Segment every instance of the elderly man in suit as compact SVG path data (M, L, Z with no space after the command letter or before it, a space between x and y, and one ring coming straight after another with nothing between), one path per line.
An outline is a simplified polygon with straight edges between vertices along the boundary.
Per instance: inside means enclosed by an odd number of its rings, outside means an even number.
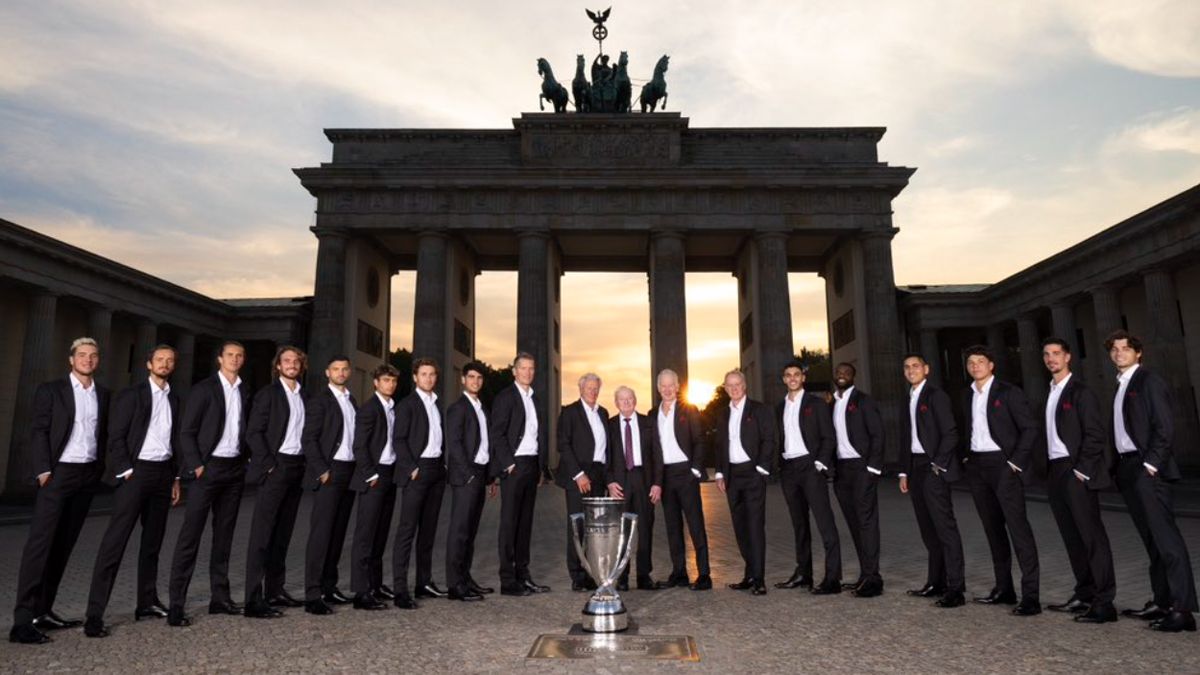
M609 415L606 409L597 403L602 384L600 377L593 373L587 373L578 380L580 399L563 407L559 417L558 436L559 463L556 474L556 483L565 491L567 515L583 512L583 497L602 496L608 482L606 478L609 453L606 427ZM567 528L566 563L574 591L595 590L596 584L583 569L572 541L573 534L569 518Z

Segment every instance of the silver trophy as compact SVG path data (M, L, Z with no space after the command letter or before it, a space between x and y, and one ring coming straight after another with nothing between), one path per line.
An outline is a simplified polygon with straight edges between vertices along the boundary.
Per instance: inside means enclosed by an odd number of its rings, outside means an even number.
M599 497L583 499L584 513L569 514L572 537L581 564L598 586L583 609L582 629L589 632L600 633L620 632L628 629L628 612L615 587L616 581L629 563L637 522L637 514L624 512L624 499Z

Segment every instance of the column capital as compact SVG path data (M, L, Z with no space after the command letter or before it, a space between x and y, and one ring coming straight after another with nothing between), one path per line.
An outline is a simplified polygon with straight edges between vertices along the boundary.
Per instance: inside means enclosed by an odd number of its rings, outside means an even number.
M1031 323L1036 325L1038 316L1038 312L1035 308L1018 314L1015 320L1018 325L1024 323L1028 324Z
M1052 311L1057 310L1073 310L1076 303L1069 299L1057 299L1047 304Z
M536 227L521 227L515 229L516 234L519 239L531 238L546 239L550 239L550 232L548 228Z
M769 230L763 230L755 231L753 237L757 241L786 240L790 233L789 231L774 229Z
M310 227L311 232L320 239L331 238L342 239L347 240L351 237L351 233L346 230L342 229L317 226Z
M434 238L444 240L448 240L450 237L449 233L442 229L425 228L416 230L416 234L419 239L423 239Z
M656 229L651 231L650 236L652 240L668 239L673 240L682 240L686 239L686 233L682 229L668 228L663 229Z
M1138 272L1143 278L1147 277L1164 275L1169 276L1172 271L1170 268L1163 266L1152 266L1139 270Z
M899 232L899 228L894 227L890 227L885 229L860 231L855 237L860 240L885 239L890 240Z
M1114 279L1096 284L1087 288L1086 292L1092 296L1104 294L1116 294L1122 288L1122 284Z

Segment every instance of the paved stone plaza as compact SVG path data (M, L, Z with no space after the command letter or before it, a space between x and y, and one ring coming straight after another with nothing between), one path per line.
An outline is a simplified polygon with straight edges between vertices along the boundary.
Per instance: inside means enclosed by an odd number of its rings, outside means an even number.
M278 621L207 615L207 535L187 607L195 622L190 628L168 628L163 621L135 623L132 619L136 535L132 540L109 607L113 636L102 640L86 639L81 630L54 633L55 642L44 646L3 645L2 672L95 671L215 671L502 672L515 671L640 672L653 669L737 672L864 671L981 672L1200 672L1200 634L1161 635L1133 619L1099 627L1076 625L1067 617L1049 612L1028 619L1010 616L1007 609L972 605L952 610L937 610L903 592L924 582L925 562L910 504L888 479L881 494L885 595L875 599L856 599L847 594L818 598L804 592L771 590L764 598L728 590L723 585L740 577L741 567L724 499L711 482L704 487L716 591L699 594L683 589L625 594L642 635L694 635L703 659L697 664L605 660L560 662L524 658L539 633L565 633L578 618L585 596L570 592L564 562L563 498L561 489L546 485L539 494L533 577L554 587L551 594L526 598L491 596L483 603L424 601L419 611L365 612L342 608L335 617L317 617L293 609ZM1117 608L1142 604L1149 596L1145 554L1126 513L1103 513L1114 548L1118 586ZM1029 509L1040 550L1043 602L1065 601L1073 587L1065 554L1047 504L1030 502ZM67 573L57 610L66 617L82 617L93 560L107 517L90 518ZM991 584L990 564L979 522L967 492L954 495L966 546L968 595L987 592ZM768 491L768 581L779 581L791 572L793 559L790 525L777 486ZM0 527L0 606L11 609L20 553L27 525ZM495 533L500 503L493 499L485 509L475 576L486 585L497 585ZM235 598L240 600L246 536L253 503L249 497L242 506L231 570ZM291 550L288 588L301 596L302 558L309 506L306 500ZM664 579L669 569L662 519L656 528L656 577ZM1200 550L1200 519L1179 519L1184 536L1191 543L1194 567ZM849 536L842 539L847 579L858 573ZM171 552L183 513L174 509L164 550ZM443 538L439 536L434 579L443 584ZM160 593L165 601L169 553L160 567ZM344 557L342 589L349 590L348 565ZM442 534L450 509L442 508Z

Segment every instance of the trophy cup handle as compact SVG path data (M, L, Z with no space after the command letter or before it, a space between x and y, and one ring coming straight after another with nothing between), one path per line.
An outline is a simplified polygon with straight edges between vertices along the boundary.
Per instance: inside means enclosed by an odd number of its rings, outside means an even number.
M619 554L617 563L610 575L605 581L603 585L612 586L629 564L635 535L637 530L637 515L632 513L626 513L622 516L620 542L623 549Z
M568 515L571 536L571 540L575 548L580 564L589 575L594 579L599 580L599 575L592 570L585 554L581 541L584 534L583 528L585 517L583 513L574 513Z

